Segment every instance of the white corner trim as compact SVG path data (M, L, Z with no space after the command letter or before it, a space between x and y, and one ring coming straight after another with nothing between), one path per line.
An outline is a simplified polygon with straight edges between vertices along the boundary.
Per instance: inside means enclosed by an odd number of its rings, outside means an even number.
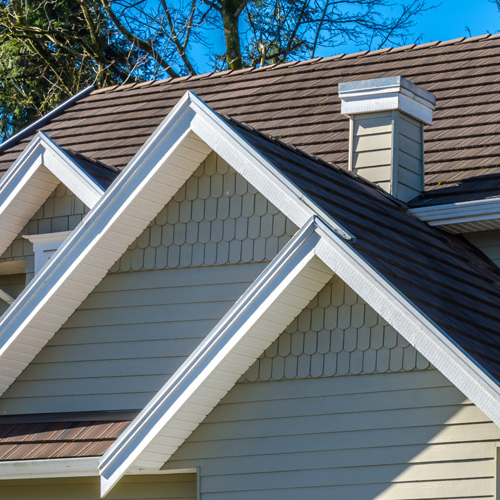
M123 475L138 462L152 463L153 456L159 469L228 391L255 360L276 338L331 277L331 273L309 270L318 238L314 231L316 225L313 219L296 234L207 336L102 457L99 466L101 478L101 496L105 496ZM308 276L307 287L294 289L293 300L282 305L283 294L294 286L304 273ZM263 319L273 306L282 312L271 321ZM148 450L159 436L164 452ZM188 423L182 417L182 411L189 411Z
M0 462L0 480L50 478L77 477L98 476L98 457L93 457L89 458L76 458L54 459L7 461Z
M500 221L500 198L462 202L440 205L421 207L410 209L409 213L434 226L456 226L462 224L467 224L469 228L476 222ZM485 229L480 224L478 230Z
M441 329L362 257L355 250L355 245L351 246L339 239L327 225L318 220L318 232L322 237L316 248L318 257L381 316L462 392L497 425L500 426L500 388L496 381Z
M64 241L73 231L60 231L62 232L47 233L41 234L23 235L23 237L29 241L34 244L40 243L51 242L57 242Z

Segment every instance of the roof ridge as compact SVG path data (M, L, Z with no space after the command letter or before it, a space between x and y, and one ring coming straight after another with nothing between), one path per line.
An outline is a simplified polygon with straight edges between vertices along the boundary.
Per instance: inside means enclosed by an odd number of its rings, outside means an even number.
M310 65L343 59L356 59L397 52L407 52L445 46L458 45L492 39L500 38L500 33L495 34L487 33L482 35L470 37L461 37L442 41L438 40L419 44L410 44L402 46L389 47L373 50L365 50L352 53L343 53L325 57L319 57L298 61L289 61L279 64L273 64L262 67L249 67L238 70L227 70L219 72L210 72L194 75L187 75L180 77L171 77L160 80L151 80L139 83L135 82L124 85L115 85L94 90L90 93L94 95L102 93L115 92L126 90L130 90L134 87L142 87L150 85L172 84L189 80L196 80L216 78L247 73L260 72L266 72L297 65L302 66Z
M337 166L317 156L311 154L291 144L286 143L280 139L268 134L264 133L257 129L241 122L225 114L219 114L226 120L234 123L240 127L268 140L282 147L308 159L321 164L326 167L334 171L347 176L359 182L372 188L397 205L401 207L407 208L407 205L396 198L376 184L354 172Z

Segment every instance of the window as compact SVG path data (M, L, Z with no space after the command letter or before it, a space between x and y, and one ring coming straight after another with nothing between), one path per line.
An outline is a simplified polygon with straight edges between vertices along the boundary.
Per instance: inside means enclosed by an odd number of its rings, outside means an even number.
M66 231L64 232L60 232L43 234L33 235L25 235L24 238L28 239L33 244L34 260L34 273L37 274L44 265L52 256L71 233L71 231Z

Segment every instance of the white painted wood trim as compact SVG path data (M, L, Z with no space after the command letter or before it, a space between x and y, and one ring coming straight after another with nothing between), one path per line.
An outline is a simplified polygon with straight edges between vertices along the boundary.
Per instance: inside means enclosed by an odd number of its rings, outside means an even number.
M99 476L98 465L99 457L86 457L82 458L45 459L37 460L6 461L0 462L0 480L40 479L45 478L84 477L95 477ZM193 474L197 473L197 468L187 468L183 469L172 469L156 471L145 470L143 469L131 470L127 475L131 476L140 475L161 475L184 474Z
M98 476L98 457L92 457L90 458L49 459L43 460L8 461L0 462L0 480L28 479L47 478L78 477Z
M60 148L45 134L39 132L9 169L0 181L0 254L2 254L61 181L86 205L91 209L103 195L104 190L90 177ZM18 198L22 192L24 201Z
M0 299L7 303L9 305L13 303L15 299L6 292L4 290L0 289Z
M489 228L485 224L491 226L492 229L498 228L500 223L500 198L493 199L480 200L440 205L414 208L409 210L409 213L415 216L433 226L442 226L445 230L447 226L453 226L454 232L458 232L463 225L464 232L482 231Z
M355 250L355 246L351 246L337 237L325 223L318 221L318 233L322 236L316 248L318 257L397 331L495 423L500 427L500 388L494 379L441 329L362 257Z
M318 238L315 232L315 223L312 218L290 241L208 335L102 457L99 466L101 478L101 494L103 498L129 469L144 461L152 464L152 457L148 449L160 436L163 452L154 451L157 468L161 467L211 410L230 389L244 372L287 326L287 322L272 327L277 330L268 335L262 321L265 315L302 273L309 275L308 267L313 259ZM332 276L326 271L319 279L311 277L310 281L316 280L316 286L311 289L300 289L300 306L295 306L297 315ZM196 397L202 398L203 403L190 407L188 428L184 430L178 428L183 420L180 415L189 402ZM213 385L214 377L224 389L214 391ZM175 432L166 433L165 429L173 422ZM256 324L260 325L256 333L252 330ZM231 365L230 372L222 367Z
M25 235L22 236L29 241L34 244L48 242L53 242L62 241L66 239L73 231L60 231L62 232L48 233L41 234Z
M51 258L66 239L68 238L72 231L65 231L61 232L50 233L30 235L24 235L22 236L33 244L34 262L34 271L36 275L41 269Z

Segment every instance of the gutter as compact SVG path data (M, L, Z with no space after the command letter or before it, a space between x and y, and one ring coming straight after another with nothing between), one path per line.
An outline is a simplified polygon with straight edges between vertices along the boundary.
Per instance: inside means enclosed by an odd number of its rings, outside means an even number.
M453 232L471 232L488 229L494 229L500 227L500 198L487 199L424 207L413 208L407 212L411 214L433 226L441 226Z

